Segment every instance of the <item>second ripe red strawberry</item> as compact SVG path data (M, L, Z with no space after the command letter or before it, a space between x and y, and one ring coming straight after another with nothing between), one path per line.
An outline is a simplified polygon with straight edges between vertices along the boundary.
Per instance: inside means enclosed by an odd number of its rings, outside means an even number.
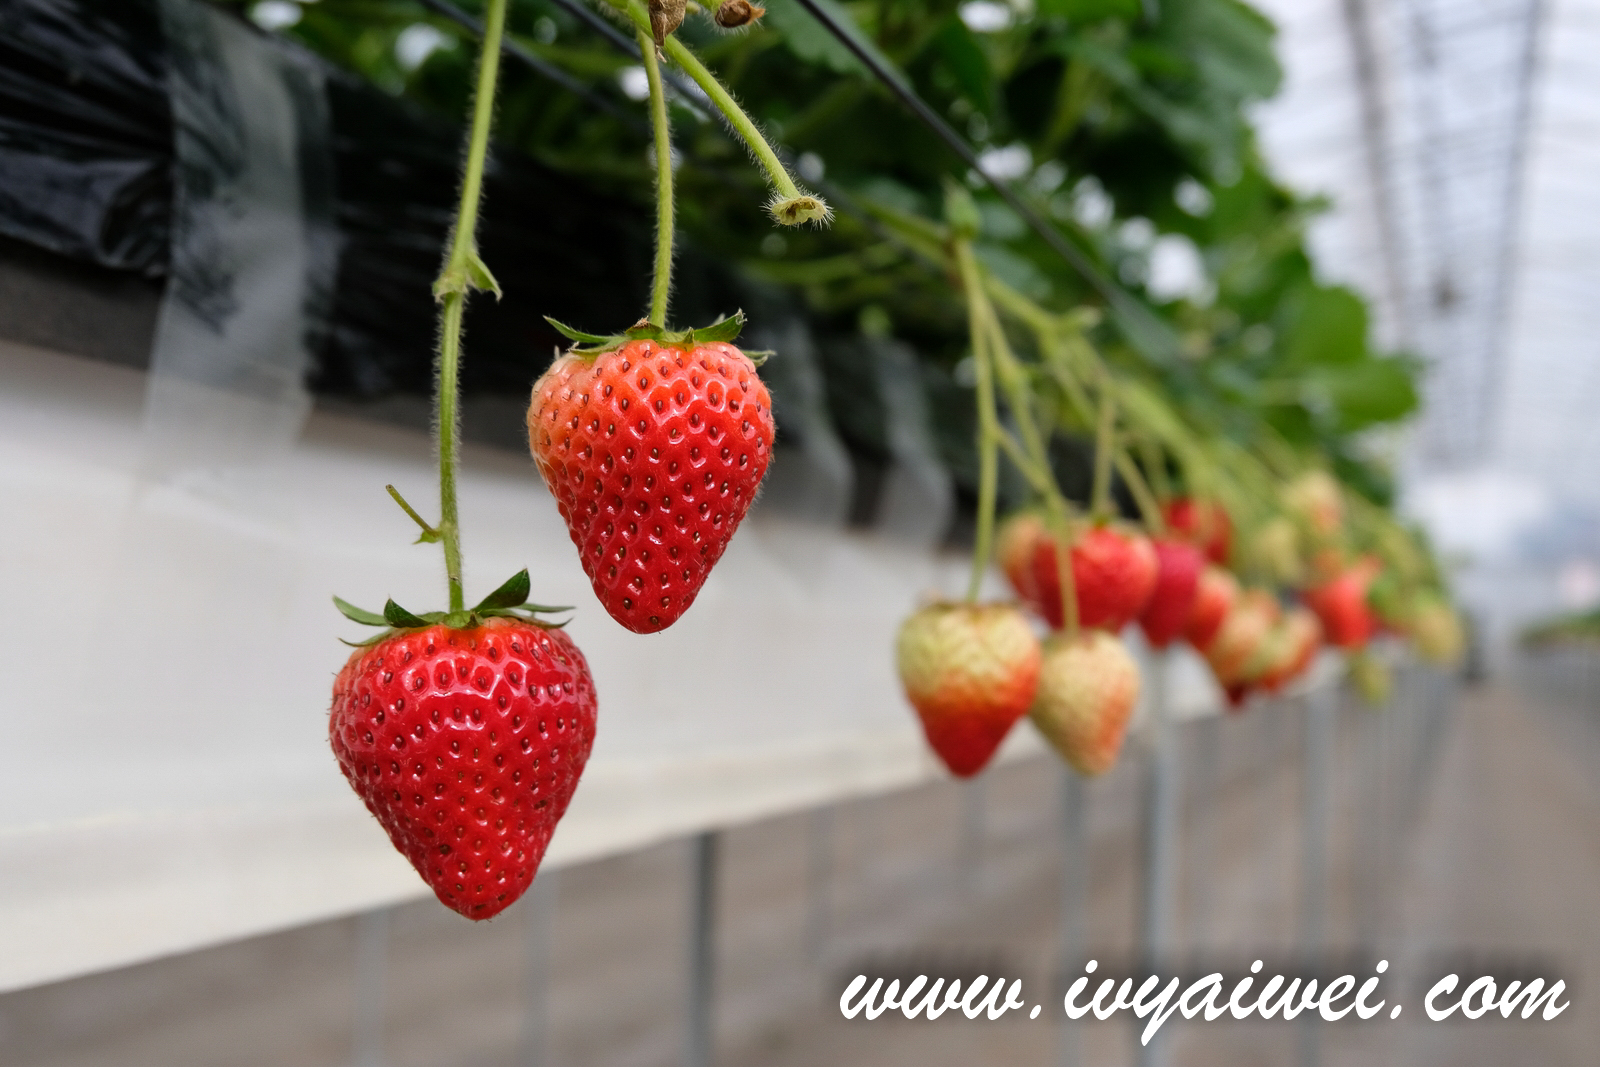
M531 451L556 500L595 593L612 617L635 633L652 633L672 625L690 606L751 505L770 460L775 431L769 395L750 359L734 345L722 342L676 345L637 338L594 356L573 352L559 357L535 385L527 422Z
M1149 540L1140 534L1109 525L1088 527L1081 531L1071 545L1070 556L1080 626L1117 632L1143 612L1156 588L1159 561ZM1064 626L1058 555L1055 541L1047 535L1035 543L1032 574L1036 607L1055 630Z

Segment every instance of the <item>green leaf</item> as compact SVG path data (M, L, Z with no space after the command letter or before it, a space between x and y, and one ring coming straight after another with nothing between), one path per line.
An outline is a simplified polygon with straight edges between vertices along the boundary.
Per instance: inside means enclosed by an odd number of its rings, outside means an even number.
M971 31L957 15L951 14L931 43L959 88L976 109L987 115L994 115L996 95L993 77L988 59Z
M478 611L493 609L517 607L525 603L531 588L531 582L528 570L524 568L483 599L473 610Z
M794 0L770 0L763 23L780 33L787 47L800 59L826 68L838 74L853 74L866 77L868 72L854 54ZM854 26L848 14L828 0L819 0L819 4L829 10L847 26ZM854 36L865 38L857 30Z
M1338 413L1340 430L1352 432L1378 424L1396 421L1417 410L1419 399L1414 379L1416 370L1412 361L1402 357L1368 359L1353 365L1330 368L1316 376L1316 380L1326 391Z
M428 620L413 614L397 604L393 599L389 599L385 605L383 616L387 623L397 628L421 628L429 625Z
M545 320L560 333L570 340L584 344L610 344L615 338L582 332L564 324L549 316L544 316Z
M745 314L740 310L708 327L692 330L692 341L696 344L719 342L732 342L738 337L746 322Z
M332 598L336 607L344 616L352 621L363 625L385 627L390 625L389 621L383 616L355 606L336 596Z
M1366 342L1368 326L1367 310L1361 298L1348 289L1337 287L1308 287L1301 296L1299 310L1285 336L1285 353L1290 363L1307 368L1360 364L1367 356Z
M1130 21L1140 18L1143 13L1142 0L1039 0L1038 11L1040 15L1062 17L1075 22L1089 22L1109 18L1117 18Z

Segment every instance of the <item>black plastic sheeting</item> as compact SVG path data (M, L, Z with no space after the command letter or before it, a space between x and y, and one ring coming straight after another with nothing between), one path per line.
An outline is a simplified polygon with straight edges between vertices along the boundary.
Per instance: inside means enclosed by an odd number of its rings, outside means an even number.
M165 86L165 49L155 5L149 0L0 0L0 233L79 260L154 277L165 274L171 221L173 145L171 116Z
M159 278L167 272L175 181L172 119L166 87L168 56L156 0L0 0L0 232L73 259ZM431 294L456 201L464 129L378 91L263 32L260 47L296 50L298 61L324 66L338 260L336 283L318 338L308 384L313 392L352 399L431 394L437 310ZM639 205L598 196L580 182L513 151L494 151L485 182L485 213L479 228L482 252L506 292L502 302L481 294L469 304L463 386L467 393L524 394L563 340L542 318L547 313L592 330L620 329L636 321L647 302L653 222ZM691 318L733 309L692 307L694 291L728 291L716 284L693 284L711 268L688 257L678 310Z

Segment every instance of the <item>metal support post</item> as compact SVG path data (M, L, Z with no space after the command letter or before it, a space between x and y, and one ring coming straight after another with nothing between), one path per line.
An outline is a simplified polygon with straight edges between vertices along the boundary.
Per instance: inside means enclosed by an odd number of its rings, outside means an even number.
M688 991L684 1032L684 1067L710 1067L712 1059L712 1023L714 960L715 888L720 837L719 831L709 830L699 833L690 839L690 890L688 968Z
M1164 963L1171 962L1177 900L1177 878L1180 784L1178 741L1171 719L1169 684L1170 653L1163 651L1154 656L1150 673L1151 752L1147 768L1144 813L1144 863L1140 923L1140 949L1148 974L1159 974ZM1166 1062L1167 1033L1164 1028L1146 1045L1139 1045L1139 1067L1159 1067ZM1142 1031L1142 1021L1136 1022L1136 1029Z
M1338 691L1335 685L1322 685L1305 695L1305 714L1302 816L1302 893L1300 923L1300 950L1306 975L1320 974L1326 947L1326 913L1328 905L1328 855L1331 815L1330 788ZM1316 1067L1320 1062L1320 1032L1314 1012L1303 1013L1299 1025L1299 1067Z
M522 1063L527 1067L548 1067L553 1062L550 1048L548 1007L554 918L559 889L559 871L551 870L538 872L527 895L523 916L526 952L525 1005Z
M1089 905L1089 860L1086 812L1086 793L1083 780L1063 763L1062 768L1062 885L1058 956L1058 973L1062 979L1055 992L1062 993L1072 978L1072 970L1081 964L1084 952L1085 914ZM1063 1016L1058 1061L1060 1067L1081 1067L1082 1055L1079 1033L1074 1023Z
M355 1067L384 1067L386 1060L384 1049L386 994L386 976L391 909L383 908L363 913L356 918L355 945L355 992L353 1008L352 1061Z

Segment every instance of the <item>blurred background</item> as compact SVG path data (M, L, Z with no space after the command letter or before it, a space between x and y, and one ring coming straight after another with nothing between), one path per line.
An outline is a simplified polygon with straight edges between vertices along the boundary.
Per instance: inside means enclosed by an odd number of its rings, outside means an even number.
M1071 266L796 0L773 0L756 29L728 35L693 14L681 31L839 214L830 230L777 231L764 215L765 185L701 96L671 93L681 224L675 319L688 324L744 308L779 420L778 455L757 507L690 615L668 634L636 639L598 611L525 448L526 394L560 340L543 315L601 332L635 321L647 295L653 222L643 66L578 0L514 0L481 245L507 296L468 312L463 505L471 583L531 566L536 599L582 606L571 629L595 669L603 709L594 760L529 897L479 927L440 909L335 773L325 742L327 682L345 657L330 593L361 603L437 598L435 562L381 486L429 495L434 276L451 215L481 4L468 0L0 0L0 641L11 676L0 705L0 1063L11 1064L669 1064L1591 1062L1600 940L1586 891L1599 873L1600 439L1590 259L1600 6L1580 0L857 0L820 9L855 21L977 156L1077 249ZM1331 660L1295 691L1230 717L1198 658L1175 653L1172 724L1142 708L1124 758L1104 779L1076 780L1022 727L984 778L952 783L926 753L891 668L893 628L922 595L959 589L971 540L977 482L966 317L943 272L908 251L886 219L935 218L950 175L975 190L985 268L1046 308L1103 307L1095 340L1107 357L1244 440L1258 432L1325 457L1348 490L1419 525L1444 563L1472 636L1460 669L1429 668L1390 648L1395 686L1378 711L1352 696ZM1168 1024L1168 1040L1141 1050L1129 1021L1065 1023L1059 994L1091 957L1110 971L1338 973L1392 961L1384 991L1407 1008L1394 1022ZM1016 976L1045 1012L1038 1021L844 1021L834 1005L858 973ZM1426 1023L1420 1000L1437 977L1564 980L1573 1006L1557 1020ZM1064 436L1054 458L1068 495L1088 496L1089 445ZM744 673L682 684L709 650Z

